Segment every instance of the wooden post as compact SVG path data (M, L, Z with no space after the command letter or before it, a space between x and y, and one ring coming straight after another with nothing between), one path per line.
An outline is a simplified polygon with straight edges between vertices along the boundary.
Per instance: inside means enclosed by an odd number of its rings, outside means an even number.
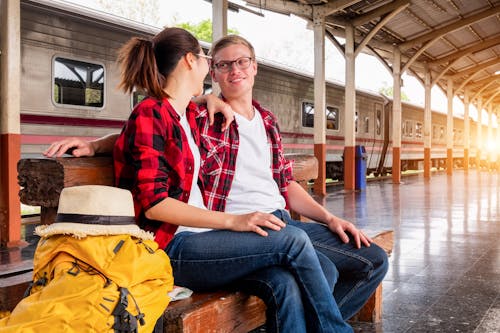
M393 111L392 146L392 177L393 183L397 184L401 183L401 134L402 113L401 98L401 50L396 46L394 46L393 77Z
M315 14L313 22L314 38L314 111L314 154L318 160L319 166L317 178L314 184L314 193L318 195L326 195L326 119L325 115L326 105L325 67L325 18L319 14Z
M0 49L2 53L0 59L0 165L0 246L13 248L21 246L26 243L21 240L21 228L20 205L18 194L19 189L17 182L16 164L20 158L20 77L21 73L20 20L20 1L16 0L0 1Z
M446 144L447 146L447 158L446 169L448 175L452 175L453 171L453 144L454 146L453 130L454 126L453 121L453 82L451 78L447 82L447 132L446 130L447 136Z
M346 33L345 52L345 73L346 77L345 92L344 132L345 136L344 151L344 189L349 190L355 190L355 135L356 99L355 76L355 45L354 26L347 24L345 29Z
M424 179L430 179L431 175L431 169L432 165L431 156L432 134L432 124L431 101L431 87L432 89L431 80L431 73L426 62L425 79L425 90L424 92L425 96L424 119Z

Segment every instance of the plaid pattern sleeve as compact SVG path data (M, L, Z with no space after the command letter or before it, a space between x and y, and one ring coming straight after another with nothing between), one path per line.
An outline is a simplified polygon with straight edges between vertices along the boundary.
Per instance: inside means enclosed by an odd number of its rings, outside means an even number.
M185 188L185 184L192 184L194 161L187 140L179 122L179 116L166 99L160 101L153 98L147 98L137 105L125 125L115 145L114 152L115 178L117 186L131 190L134 198L137 218L142 227L155 233L155 240L164 248L173 235L177 227L169 224L145 219L144 212L166 198L171 197L188 203L190 187ZM193 112L197 106L191 103L186 114L197 139L198 134Z
M227 196L231 187L235 169L236 158L238 151L238 141L237 124L233 121L228 129L222 132L223 115L219 113L215 114L214 120L214 124L210 126L206 109L202 107L202 111L197 115L197 122L200 133L200 137L201 171L204 182L205 190L205 197L207 208L216 211L224 211Z
M237 124L233 121L230 126L225 132L221 130L222 123L224 119L220 113L215 115L214 125L210 127L208 119L207 112L208 111L204 110L197 115L197 121L200 132L200 150L202 157L202 166L201 168L205 186L205 194L207 207L212 210L225 211L226 200L229 193L234 175L239 144L239 138ZM261 112L268 138L271 144L272 154L272 164L273 178L277 183L280 191L288 205L288 197L287 186L292 179L292 164L284 156L279 129L275 116L269 111L261 107L255 100L253 103L257 110Z

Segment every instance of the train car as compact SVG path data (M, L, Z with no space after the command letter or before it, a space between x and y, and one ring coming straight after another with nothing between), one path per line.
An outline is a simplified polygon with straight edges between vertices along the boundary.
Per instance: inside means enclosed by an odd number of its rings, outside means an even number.
M126 95L118 90L119 72L116 62L116 52L132 36L151 37L160 29L60 1L36 0L21 0L21 50L22 54L21 105L21 136L23 157L39 155L49 143L67 137L74 136L91 139L119 131L134 105L141 98L141 94ZM259 71L255 83L255 98L276 114L279 120L286 152L313 153L314 91L313 78L308 74L295 71L262 59L258 59ZM392 113L392 100L375 92L356 90L356 144L365 146L368 172L380 175L391 171L392 163L391 149ZM344 86L336 82L327 82L326 101L327 178L341 179L343 174L344 126ZM402 108L402 169L423 169L423 108L404 102ZM446 115L438 112L432 112L432 141L431 158L435 167L444 167L446 156ZM463 158L463 119L454 118L454 156L458 166ZM471 137L475 138L475 124L471 128ZM210 89L210 82L207 77L206 88Z

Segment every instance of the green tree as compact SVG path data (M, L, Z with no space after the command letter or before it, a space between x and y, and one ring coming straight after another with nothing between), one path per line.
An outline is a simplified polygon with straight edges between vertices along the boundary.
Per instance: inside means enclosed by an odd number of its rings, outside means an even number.
M191 32L194 36L200 40L207 42L212 42L212 22L209 18L196 24L188 23L180 23L176 24L176 26L184 29ZM228 29L228 33L233 34L239 34L238 30L232 29Z
M378 92L388 97L393 97L393 88L392 86L388 86L386 82L384 82L384 86L378 89ZM411 102L409 98L404 91L401 91L401 101L407 102Z

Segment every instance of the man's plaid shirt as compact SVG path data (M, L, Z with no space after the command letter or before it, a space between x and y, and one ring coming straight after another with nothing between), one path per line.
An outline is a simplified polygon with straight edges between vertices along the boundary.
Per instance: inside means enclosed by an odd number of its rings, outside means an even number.
M220 211L224 211L227 197L230 191L234 175L239 145L239 140L238 127L235 121L231 123L229 128L221 132L221 126L224 119L221 113L216 113L215 118L214 125L210 127L206 109L202 109L196 118L200 132L200 150L202 162L201 171L204 180L205 190L205 198L208 209ZM275 181L288 206L288 201L287 186L292 179L292 167L291 162L285 159L278 125L276 117L269 111L260 106L256 101L253 101L253 105L261 114L269 141L271 145L272 167L272 173Z

